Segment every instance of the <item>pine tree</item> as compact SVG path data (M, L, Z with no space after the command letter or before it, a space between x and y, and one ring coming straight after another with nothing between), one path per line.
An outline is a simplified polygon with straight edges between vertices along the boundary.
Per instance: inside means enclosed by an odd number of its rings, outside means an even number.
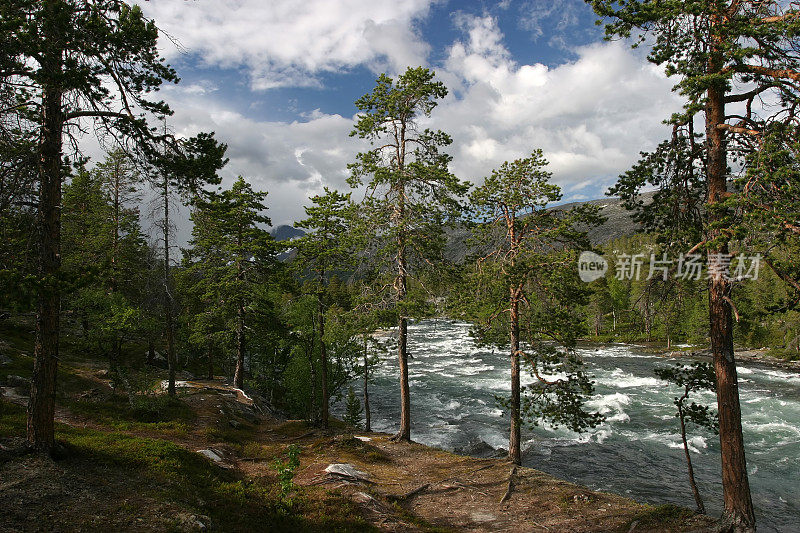
M408 373L408 319L417 314L409 297L409 282L421 267L439 261L443 243L443 227L447 220L455 217L460 209L458 198L468 190L447 168L452 157L439 150L453 142L445 132L419 128L419 120L429 116L439 100L447 95L447 90L430 70L420 67L408 69L395 80L385 75L380 76L373 91L357 100L356 105L360 112L351 135L369 140L373 148L357 155L356 162L349 166L352 173L350 184L354 187L366 185L367 194L359 207L367 223L361 231L372 236L371 258L381 264L392 263L392 279L387 285L392 288L398 331L398 351L401 405L400 426L396 439L410 440L411 408Z
M346 402L346 409L343 421L350 426L357 429L361 429L362 406L354 391L353 387L349 387Z
M629 205L636 207L650 227L672 230L684 250L706 249L709 261L729 253L730 240L736 235L731 209L728 159L759 151L773 124L797 124L795 108L798 95L796 82L800 77L800 59L795 52L800 21L795 4L776 1L729 1L709 0L687 3L652 0L587 0L598 15L606 18L607 37L635 37L637 45L652 36L649 60L664 67L668 75L678 77L676 88L686 99L683 112L672 117L674 135L651 154L645 154L640 164L620 179L615 192L629 200ZM733 283L725 276L713 276L708 283L710 335L717 385L725 521L736 531L754 531L755 520L747 472L733 341ZM636 194L645 184L654 185L660 190L648 207L636 200ZM696 115L701 115L705 128L703 135L693 132ZM744 113L731 109L743 103ZM760 105L765 101L774 101L777 105Z
M706 390L715 391L715 381L714 371L711 365L707 363L695 363L687 368L682 364L677 364L672 367L658 368L654 371L658 377L681 388L683 393L674 399L680 424L681 437L686 460L690 484L696 504L698 513L705 514L705 508L695 480L687 438L686 422L688 421L699 427L705 428L716 433L718 429L718 417L709 407L695 402L687 403L691 393Z
M235 367L233 382L239 389L244 385L245 363L247 348L247 321L248 309L261 278L273 261L278 247L265 227L270 224L270 219L262 213L267 209L263 202L268 193L254 191L241 175L230 188L210 196L209 200L198 200L193 217L195 223L190 255L193 262L191 268L199 273L198 286L202 288L205 300L210 305L224 306L233 326L234 336Z
M311 197L312 206L305 207L306 218L295 225L310 232L293 242L297 250L297 260L299 265L313 273L315 280L315 289L317 300L318 345L320 350L320 373L322 398L321 421L323 429L328 427L330 396L329 392L328 361L325 332L325 316L329 307L326 295L329 291L328 278L335 269L342 270L353 264L354 249L350 222L353 218L353 209L350 203L350 194L343 194L325 188L325 194Z
M76 132L79 127L128 140L146 158L156 162L158 153L154 141L168 141L173 151L182 145L172 137L159 139L147 122L149 116L171 114L164 102L148 100L164 82L177 82L176 73L161 60L157 49L158 31L154 23L144 18L140 7L118 0L102 0L90 3L74 0L22 1L0 3L0 19L3 23L2 52L0 56L0 81L3 97L15 102L9 113L9 123L28 124L12 133L31 151L19 162L33 165L25 168L36 176L38 187L38 249L37 320L34 350L34 368L28 412L28 443L37 451L48 452L54 445L54 403L59 340L60 278L60 211L62 188L68 169L62 156L64 135Z
M511 379L509 457L512 463L521 464L520 440L523 411L535 419L544 418L557 423L565 423L574 430L597 426L602 417L583 410L583 399L592 392L591 383L583 372L581 360L572 352L584 318L567 310L567 306L573 309L589 296L585 288L576 287L577 278L570 280L565 270L574 266L569 252L574 246L588 245L584 235L574 229L578 223L597 223L596 211L582 207L565 212L544 209L548 204L562 199L559 187L549 182L551 177L541 150L537 150L528 158L504 163L470 194L470 200L476 216L483 224L478 227L477 235L481 248L488 248L488 253L478 259L474 283L487 288L483 296L476 297L474 289L464 296L482 322L477 332L481 339L510 349ZM524 357L537 381L529 390L525 408L521 402L520 362ZM506 339L498 334L504 328L497 323L507 312ZM567 378L550 379L546 374L563 372ZM523 349L521 327L527 335L528 348ZM560 345L556 347L540 340L544 336ZM521 306L529 307L524 318Z

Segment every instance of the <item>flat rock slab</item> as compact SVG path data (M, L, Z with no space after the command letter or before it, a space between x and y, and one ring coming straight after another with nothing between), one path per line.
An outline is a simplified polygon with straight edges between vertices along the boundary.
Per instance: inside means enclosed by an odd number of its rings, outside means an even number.
M219 453L211 449L203 449L196 452L206 457L216 463L220 464L224 462L223 458L219 454Z
M324 471L330 474L347 478L366 481L368 480L368 475L364 472L357 470L353 465L345 463L335 463L327 466Z

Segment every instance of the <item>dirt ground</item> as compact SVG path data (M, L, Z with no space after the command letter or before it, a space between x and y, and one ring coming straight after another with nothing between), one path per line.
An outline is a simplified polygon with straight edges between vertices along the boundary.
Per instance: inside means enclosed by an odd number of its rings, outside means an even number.
M311 427L303 421L287 421L271 415L257 399L231 387L220 380L182 382L181 399L194 412L190 427L134 425L110 427L92 415L60 407L57 419L67 426L168 441L192 452L209 449L213 454L208 461L239 479L276 481L274 460L293 444L300 448L300 465L293 479L299 493L328 510L349 502L363 524L353 529L389 531L469 531L473 532L526 531L575 532L604 531L692 531L710 526L710 520L671 506L659 507L645 506L616 495L591 491L529 468L515 468L502 459L479 459L461 456L413 443L394 443L386 434L354 432L337 423L338 428L325 431ZM158 480L131 478L127 471L93 463L90 458L65 463L27 455L17 456L11 452L22 443L21 435L0 440L0 531L84 531L101 527L109 531L229 530L224 523L213 523L201 513L203 501L189 506L158 495ZM91 369L82 371L81 377L96 384L94 395L108 395L109 383L100 372ZM326 473L329 464L348 464L358 472L355 477ZM5 388L5 401L23 405L26 396ZM265 523L256 530L281 530L279 526ZM346 521L336 529L351 530Z

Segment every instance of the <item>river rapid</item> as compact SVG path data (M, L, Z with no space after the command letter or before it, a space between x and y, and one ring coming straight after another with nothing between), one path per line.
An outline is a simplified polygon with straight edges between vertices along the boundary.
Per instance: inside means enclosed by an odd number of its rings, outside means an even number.
M588 406L606 415L604 424L583 434L541 425L523 430L523 464L596 490L612 492L653 504L672 503L694 508L673 400L679 391L654 376L653 369L671 362L647 353L633 345L614 344L579 348L597 388ZM504 351L476 347L468 334L469 324L429 319L409 325L409 370L412 407L412 439L423 444L467 454L487 456L507 447L508 417L497 405L495 397L510 395L509 358ZM740 394L750 483L760 531L800 531L800 375L747 362L739 365ZM721 491L718 440L712 433L689 425L690 446L697 481L709 515L721 514ZM396 353L384 354L371 383L372 430L392 433L398 431L399 393ZM695 394L693 401L715 404L713 392ZM523 373L523 385L533 380ZM359 393L362 384L353 383Z

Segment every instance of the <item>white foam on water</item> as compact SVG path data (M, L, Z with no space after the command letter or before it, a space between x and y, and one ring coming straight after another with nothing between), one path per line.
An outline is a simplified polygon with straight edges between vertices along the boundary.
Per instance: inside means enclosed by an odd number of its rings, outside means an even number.
M628 373L619 368L615 368L610 375L605 377L601 377L596 380L598 384L616 388L630 388L657 387L665 385L662 381L654 377L637 376L631 373Z
M757 423L745 419L742 423L743 427L748 430L753 432L766 434L771 436L786 435L791 435L800 436L800 428L792 425L786 422L775 422Z
M800 383L800 375L794 374L787 372L769 369L764 369L761 373L773 379L794 383Z
M631 398L629 395L618 392L606 395L596 395L586 402L586 406L602 414L607 414L613 411L620 413L624 413L623 407L629 405L631 402Z

